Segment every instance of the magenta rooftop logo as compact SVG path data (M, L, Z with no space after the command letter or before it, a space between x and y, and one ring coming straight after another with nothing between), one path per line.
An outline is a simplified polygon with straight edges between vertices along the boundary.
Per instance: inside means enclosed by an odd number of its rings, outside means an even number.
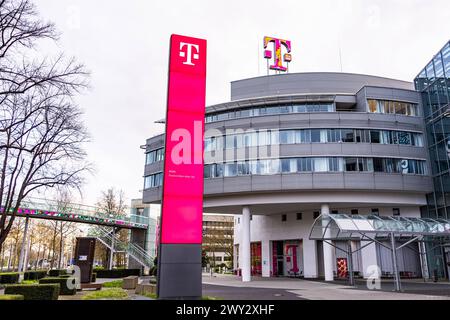
M291 52L291 40L285 40L277 38L265 36L264 39L264 58L269 60L273 58L273 63L269 67L271 70L282 71L284 72L287 71L287 67L283 65L283 62L289 63L292 59ZM273 43L273 49L269 51L268 47L270 43ZM286 50L286 52L282 57L282 50L283 46Z

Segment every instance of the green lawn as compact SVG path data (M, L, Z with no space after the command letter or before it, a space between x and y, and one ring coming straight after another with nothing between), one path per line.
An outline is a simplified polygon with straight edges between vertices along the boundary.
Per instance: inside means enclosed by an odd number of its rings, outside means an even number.
M122 288L123 281L122 279L120 280L116 280L108 282L103 283L103 287L106 288Z
M108 289L97 291L87 294L81 298L83 299L81 300L126 300L128 299L128 295L126 291L120 288L108 288Z

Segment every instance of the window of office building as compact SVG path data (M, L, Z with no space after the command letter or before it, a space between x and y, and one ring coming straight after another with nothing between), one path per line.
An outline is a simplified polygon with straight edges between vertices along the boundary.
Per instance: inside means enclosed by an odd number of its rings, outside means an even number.
M163 161L164 159L164 148L159 148L161 149L154 150L146 154L146 164L148 165L157 162Z
M379 216L379 209L377 208L372 208L371 210L371 214L374 215Z
M350 172L354 171L358 171L357 168L357 158L345 158L345 171Z
M231 162L223 164L207 164L204 168L204 178L210 178L229 177L251 175L271 175L285 173L283 174L302 172L381 172L389 173L410 174L426 175L425 160L406 159L355 157L321 157L319 158L297 158L275 159L258 160L235 162Z
M282 214L281 219L283 222L287 221L287 215L286 214Z
M358 215L359 211L358 213L358 209L352 209L351 211L351 215Z
M367 102L367 106L368 112L373 113L397 114L401 115L414 116L418 116L418 108L417 104L410 103L406 102L394 101L379 100L369 99Z
M398 208L393 208L393 216L400 216L400 209Z
M342 129L341 132L342 142L354 142L354 131L351 129Z
M302 220L302 213L300 212L296 214L296 220Z
M155 174L145 177L144 184L144 189L148 189L162 186L163 179L163 175L162 173L159 173Z

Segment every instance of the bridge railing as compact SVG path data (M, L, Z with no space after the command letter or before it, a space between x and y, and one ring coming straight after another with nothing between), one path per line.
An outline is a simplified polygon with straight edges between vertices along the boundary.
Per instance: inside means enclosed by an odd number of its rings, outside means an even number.
M148 224L148 217L136 216L118 215L114 213L107 213L97 207L74 203L64 203L52 200L33 198L29 197L21 202L18 214L21 215L34 215L42 217L67 219L68 220L93 220L88 222L94 223L99 222L106 222L110 224L129 226L129 225L143 228L147 228Z

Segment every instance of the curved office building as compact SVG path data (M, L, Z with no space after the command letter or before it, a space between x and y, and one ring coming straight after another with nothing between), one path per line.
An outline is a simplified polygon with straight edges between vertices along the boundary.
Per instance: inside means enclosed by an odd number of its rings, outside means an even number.
M312 278L324 276L324 269L332 268L338 277L337 262L346 255L338 249L341 244L337 240L331 254L324 254L325 246L321 241L309 240L310 227L320 214L374 215L387 216L420 217L420 207L427 205L426 195L433 190L429 164L421 100L412 83L367 75L339 73L298 73L259 77L237 81L231 83L231 102L206 107L205 132L205 181L204 212L235 214L234 254L234 268L238 270L244 268L239 258L251 256L251 274L266 277L296 275ZM144 203L159 203L161 198L164 135L158 135L147 140ZM370 266L378 265L384 275L393 274L391 252L381 245L374 243L364 247L364 243L353 241L352 246L363 249L354 255L354 270L362 276L370 275ZM409 244L399 250L398 259L400 272L408 276L422 276L422 257Z

